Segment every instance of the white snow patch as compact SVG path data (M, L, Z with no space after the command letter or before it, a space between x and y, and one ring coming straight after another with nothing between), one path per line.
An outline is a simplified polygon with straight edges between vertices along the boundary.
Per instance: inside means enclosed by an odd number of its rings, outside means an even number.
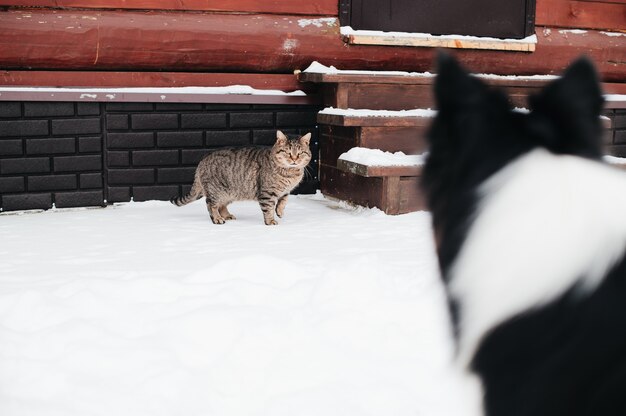
M626 94L607 94L609 95L604 95L605 100L610 101L626 101Z
M586 30L576 29L567 29L563 30L559 30L559 33L562 34L585 34L589 31Z
M283 45L283 50L288 53L294 53L295 49L298 47L299 43L300 42L296 39L292 39L288 38L284 40Z
M355 35L383 37L403 38L426 39L464 40L469 41L479 41L505 43L537 43L537 38L534 34L522 39L499 38L487 37L481 37L462 35L451 34L449 35L434 35L429 33L407 32L391 32L368 30L356 30L349 26L342 26L340 29L340 33L345 36Z
M434 77L435 75L428 72L416 72L394 71L379 71L357 70L340 70L333 66L326 66L314 60L303 72L324 74L365 75L395 76L429 77Z
M122 88L62 88L40 87L0 87L0 92L30 92L59 93L68 92L81 93L81 98L96 98L96 94L100 93L111 94L138 93L171 94L228 94L251 95L277 95L300 96L306 96L304 92L299 90L290 92L285 92L280 90L262 89L258 89L245 85L232 85L221 87L144 87Z
M437 76L435 74L428 72L385 71L357 70L342 70L332 66L326 66L314 60L303 72L323 74L356 75L396 76L419 77L429 78ZM507 75L487 74L483 73L481 74L471 74L480 78L510 80L551 80L558 79L560 76L550 75L527 75L523 76L513 75Z
M401 151L393 153L384 151L378 149L374 149L358 147L354 147L339 156L339 159L369 166L422 166L425 161L426 154L420 155L407 155Z
M298 19L298 25L303 28L312 25L316 27L321 27L325 25L331 27L329 26L333 26L337 24L337 18L318 18L316 19Z
M613 32L601 31L600 33L606 36L613 37L615 37L626 36L626 33L618 32Z
M264 416L323 415L332 416L390 415L478 416L478 396L459 379L452 364L453 349L427 212L390 217L375 209L353 208L316 196L291 196L279 226L265 227L258 203L234 203L229 209L239 219L220 226L212 224L202 200L180 208L165 202L132 203L97 209L18 215L0 214L0 234L6 239L0 250L0 411L1 416L46 415L81 416L91 414L126 416L185 415Z
M626 165L626 158L621 157L617 157L609 155L605 155L603 158L605 162L612 164L619 165Z
M438 113L434 110L428 109L395 110L380 110L358 109L343 109L328 107L320 111L319 114L364 117L434 117Z

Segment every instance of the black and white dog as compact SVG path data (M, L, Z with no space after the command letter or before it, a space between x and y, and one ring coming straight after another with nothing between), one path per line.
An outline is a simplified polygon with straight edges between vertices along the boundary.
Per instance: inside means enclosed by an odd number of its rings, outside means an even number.
M423 188L431 211L440 268L447 289L458 348L458 360L463 369L478 376L482 385L484 414L491 416L626 416L626 174L602 162L600 116L603 100L593 65L584 57L571 65L562 76L530 99L530 113L512 110L503 91L492 89L460 67L453 58L440 54L435 89L438 112L429 134L430 152L423 173Z

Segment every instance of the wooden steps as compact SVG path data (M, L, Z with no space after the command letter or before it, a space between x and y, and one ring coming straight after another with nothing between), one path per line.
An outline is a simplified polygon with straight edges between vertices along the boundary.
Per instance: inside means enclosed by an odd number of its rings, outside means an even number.
M323 89L323 101L326 106L343 109L400 110L406 110L420 108L434 108L435 104L432 92L432 85L434 78L431 74L411 73L402 74L393 72L355 71L339 71L334 73L301 72L297 78L302 82L310 82L320 84ZM527 107L527 97L537 92L551 80L556 77L538 77L534 76L522 77L502 77L483 75L479 78L490 85L501 88L508 94L512 105L519 107ZM626 94L626 83L603 83L602 88L606 94Z
M363 206L378 207L386 213L393 215L425 209L419 190L419 178L422 168L397 166L370 166L338 159L342 154L355 147L359 147L394 152L402 151L407 154L422 154L426 148L424 135L431 118L408 115L385 116L338 114L325 114L323 110L318 116L320 127L320 186L323 194Z
M387 214L394 215L423 210L427 207L419 190L419 175L421 170L415 168L393 167L371 167L344 161L339 161L337 168L325 167L321 169L320 179L323 184L322 191L324 195L350 202L362 206L379 208ZM358 174L364 172L366 176Z
M419 74L361 71L334 71L326 73L316 72L303 72L297 75L300 81L316 83L321 88L323 104L328 107L319 113L317 120L320 127L320 186L323 194L360 205L379 208L388 214L394 215L425 209L424 200L419 189L421 167L389 166L372 166L338 159L342 154L355 147L360 147L416 155L426 151L425 134L431 121L432 112L414 110L418 108L434 109L432 90L433 75ZM541 89L552 77L500 77L482 76L483 80L491 85L504 88L509 95L514 106L527 107L527 97ZM626 84L606 83L602 85L606 94L626 94ZM623 108L624 101L607 101L606 108L608 112Z

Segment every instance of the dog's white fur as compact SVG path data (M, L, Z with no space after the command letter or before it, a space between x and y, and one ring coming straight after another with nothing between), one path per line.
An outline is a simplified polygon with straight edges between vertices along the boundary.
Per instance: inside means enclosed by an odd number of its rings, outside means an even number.
M451 271L450 292L459 303L461 319L460 323L459 356L460 364L467 365L473 356L481 339L490 329L522 312L552 301L577 284L578 295L584 296L594 290L606 273L622 256L626 247L626 174L601 163L573 156L555 155L543 149L539 149L522 156L489 179L479 190L481 198L476 217Z

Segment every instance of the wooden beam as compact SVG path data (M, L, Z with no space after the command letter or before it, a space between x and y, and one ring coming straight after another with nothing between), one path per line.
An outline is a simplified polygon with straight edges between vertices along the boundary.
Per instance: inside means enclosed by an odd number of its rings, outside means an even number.
M535 49L535 43L531 42L512 42L493 40L486 40L463 38L454 38L438 36L422 37L395 36L383 35L373 35L351 34L344 37L344 39L347 43L355 45L372 45L395 46L418 47L444 48L467 49L477 49L526 52L533 52Z
M0 72L0 85L9 86L79 87L185 87L189 86L210 87L220 87L234 85L247 85L257 89L268 89L289 92L297 90L301 90L308 93L315 92L315 86L310 83L300 83L293 74L259 74L237 73L200 73L178 72L142 72L132 71L128 72L112 71L40 71L6 70Z
M304 69L313 61L348 69L423 71L431 70L434 57L433 48L417 48L347 45L342 41L337 19L313 20L298 16L164 12L33 10L11 10L0 12L0 67L8 69L118 70L202 71L219 72L292 73L294 69ZM493 51L455 50L454 54L474 73L497 73L505 75L558 74L576 57L585 54L595 61L604 80L622 82L626 79L626 36L611 37L591 30L583 34L567 33L539 28L537 49L534 53L522 54Z
M403 116L405 117L378 117L358 116L340 115L319 113L317 117L317 122L321 124L338 126L353 127L424 127L430 125L432 121L432 117Z
M536 6L536 25L564 28L597 29L605 30L622 31L626 30L626 5L623 1L607 2L567 0L538 0Z
M67 9L71 8L92 9L116 9L198 11L225 12L250 13L291 14L298 15L319 15L338 16L338 0L312 0L303 2L284 0L134 0L130 1L122 0L0 0L0 6L27 7L42 7Z

